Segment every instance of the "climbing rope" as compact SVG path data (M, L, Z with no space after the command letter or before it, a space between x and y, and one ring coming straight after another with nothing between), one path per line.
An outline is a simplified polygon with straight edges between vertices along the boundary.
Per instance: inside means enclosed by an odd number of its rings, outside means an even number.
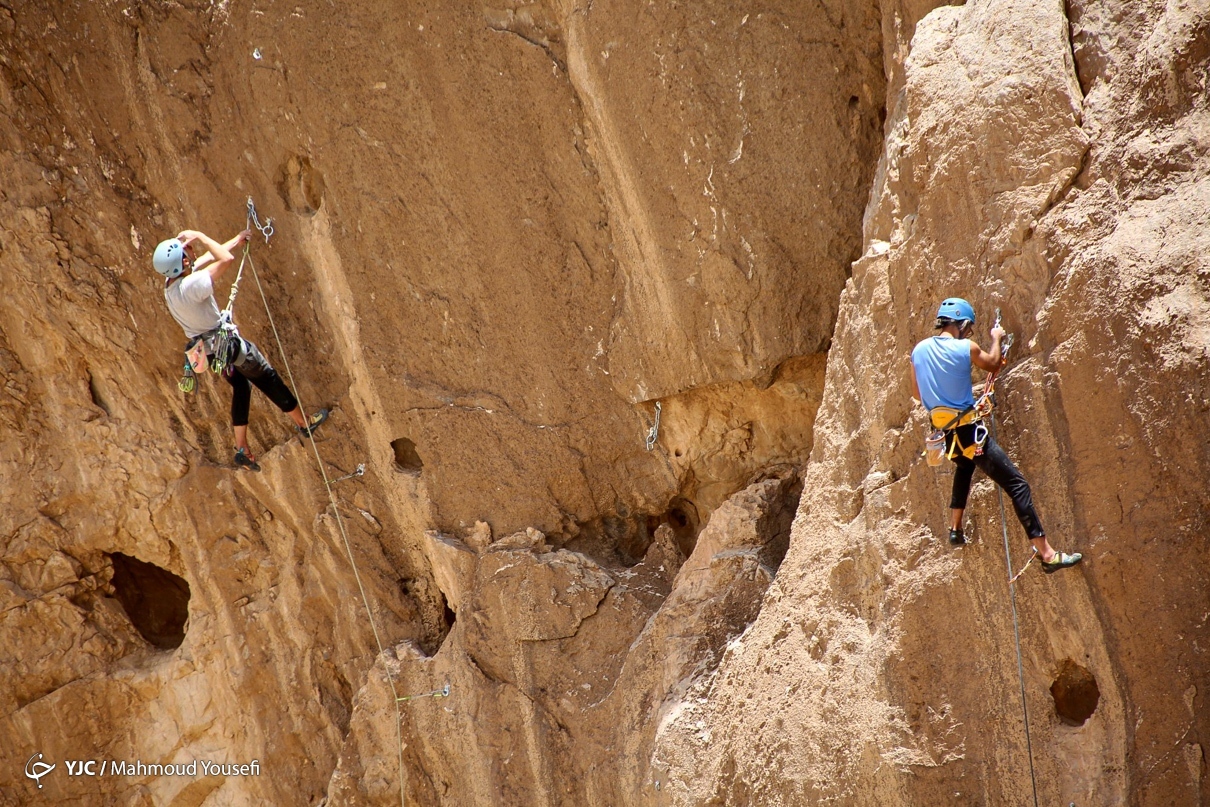
M237 297L244 267L250 260L250 243L246 240L238 269L230 290L227 305L220 314L220 324L218 333L213 338L213 357L210 362L210 369L216 373L222 373L232 359L236 351L232 350L238 338L238 331L234 324L233 307ZM259 219L253 200L249 195L246 205L246 230L250 230L254 227L261 233L267 245L274 232L272 218L267 219L262 225ZM180 385L183 390L188 381L183 378Z
M1038 798L1036 778L1032 749L1020 639L1019 621L1015 599L1015 582L1021 576L1037 554L1036 547L1030 559L1020 571L1014 575L1010 548L1008 539L1003 490L997 485L997 492L1003 541L1009 579L1010 604L1013 623L1021 702L1030 773L1034 807L1038 807ZM1002 360L1001 367L994 371L985 385L984 398L990 396L993 390L996 377L1007 361L1008 351L1012 344L1011 333L1007 338L1001 354ZM996 421L994 413L989 412L992 439L996 440ZM999 327L1001 322L1001 311L997 309L994 327Z
M395 725L397 737L398 767L400 782L400 804L406 807L404 780L402 726L402 715L397 686L386 659L385 650L353 552L349 538L333 492L333 480L329 479L313 435L308 435L314 455L327 491L330 504L352 568L379 654L391 693L396 715ZM301 398L291 370L281 337L277 329L263 288L246 243L244 256L254 278L292 390L301 407ZM249 222L258 228L265 237L267 243L273 232L271 219L264 225L260 224L250 196L247 205ZM228 303L229 309L233 302L235 290L233 286L232 300ZM304 408L303 413L306 422L310 422Z
M1002 490L997 486L999 509L1008 574L1010 578L1009 585L1011 611L1013 622L1021 701L1033 797L1034 807L1038 807L1038 799L1036 777L1032 753L1032 749L1020 639L1019 622L1015 599L1015 581L1021 574L1014 575L1008 538ZM996 439L996 425L994 415L991 415L992 437Z
M1012 585L1022 576L1032 563L1034 559L1039 555L1038 551L1035 546L1032 552L1029 559L1021 569L1009 580L1009 584Z

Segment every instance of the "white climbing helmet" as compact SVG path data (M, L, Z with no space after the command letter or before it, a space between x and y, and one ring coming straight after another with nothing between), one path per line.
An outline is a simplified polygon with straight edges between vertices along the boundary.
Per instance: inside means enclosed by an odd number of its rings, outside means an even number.
M184 246L178 239L172 238L161 242L155 249L153 257L153 266L157 272L171 279L180 276L184 270Z

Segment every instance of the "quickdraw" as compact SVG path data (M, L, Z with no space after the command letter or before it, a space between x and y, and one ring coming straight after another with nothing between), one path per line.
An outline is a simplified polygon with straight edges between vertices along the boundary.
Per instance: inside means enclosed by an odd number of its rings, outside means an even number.
M648 430L646 436L646 450L652 451L658 439L661 413L662 408L661 403L657 401L655 405L655 419L653 424Z
M429 697L438 698L449 697L451 688L447 682L442 689L432 691L423 693L399 697L396 697L396 703L405 702L421 698Z
M196 376L190 363L187 359L184 364L182 379L178 383L178 388L183 392L188 394L194 392L196 385Z
M1032 563L1035 558L1038 557L1039 553L1036 547L1035 547L1026 563L1015 575L1010 578L1009 583L1010 587L1012 585L1022 576ZM1011 570L1011 564L1010 566L1010 572Z
M365 463L360 463L353 472L331 480L331 484L333 484L357 477L363 476L365 473Z
M990 416L995 407L995 400L994 393L995 383L1002 369L1007 364L1008 354L1014 342L1014 334L1007 334L1001 348L1001 365L989 375L982 394L973 407L978 414L979 420ZM997 308L993 329L1001 326L1002 318L1001 309Z

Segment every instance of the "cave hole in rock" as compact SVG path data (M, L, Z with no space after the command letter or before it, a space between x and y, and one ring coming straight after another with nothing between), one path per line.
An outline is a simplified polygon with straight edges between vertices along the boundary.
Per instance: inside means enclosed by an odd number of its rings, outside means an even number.
M430 641L426 651L430 657L438 653L450 636L457 619L456 613L450 606L444 593L438 589L437 593L441 609L440 620L435 641Z
M111 553L110 557L114 571L111 583L116 597L137 630L149 643L161 649L170 650L180 646L185 636L190 589L186 580L155 565L121 553Z
M677 496L670 501L667 509L662 518L672 529L678 548L684 557L688 558L692 554L701 526L697 507L689 499Z
M576 522L573 528L567 531L553 531L547 534L547 539L555 545L573 551L582 553L606 565L620 563L628 568L641 562L652 542L655 530L661 522L657 517L642 513L632 514L626 506L620 505L617 513L583 522Z
M416 644L426 657L432 657L438 652L450 635L456 622L456 612L450 606L445 594L435 582L427 578L400 578L398 583L412 618L418 620L422 627L422 633L416 640Z
M1064 659L1060 666L1059 671L1050 689L1058 716L1065 725L1082 726L1092 715L1098 706L1100 694L1096 678L1089 670L1070 659Z
M580 552L606 563L619 562L628 567L642 562L655 538L656 532L665 523L671 528L678 549L686 558L692 553L701 526L697 506L687 498L677 497L669 502L667 511L660 513L633 512L624 504L619 503L615 513L585 522L577 522L570 534L553 532L546 536L556 544L572 551Z
M418 475L423 467L423 463L417 451L415 443L410 438L402 437L390 442L393 451L397 470L411 474Z
M606 517L601 520L600 527L604 544L613 546L617 557L627 566L632 566L641 561L652 541L654 530L649 528L649 519L644 515L631 515L627 508L622 507L619 515Z
M768 538L760 554L761 562L776 574L788 551L792 526L796 515L803 491L803 479L798 475L793 473L783 484L780 495L773 501L767 518L762 525L762 530Z

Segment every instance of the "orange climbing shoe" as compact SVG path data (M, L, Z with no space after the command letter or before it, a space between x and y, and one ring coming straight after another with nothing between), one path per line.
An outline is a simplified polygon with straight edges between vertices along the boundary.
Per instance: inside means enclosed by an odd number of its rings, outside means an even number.
M259 472L261 469L255 458L246 447L237 447L234 459L236 466L246 468L252 471Z
M300 427L296 427L299 434L303 437L311 437L315 431L328 417L330 413L328 409L323 408L312 414L308 421L306 426Z
M1045 573L1050 574L1060 570L1074 566L1080 563L1083 556L1079 553L1070 553L1056 552L1051 561L1041 561L1042 568Z

